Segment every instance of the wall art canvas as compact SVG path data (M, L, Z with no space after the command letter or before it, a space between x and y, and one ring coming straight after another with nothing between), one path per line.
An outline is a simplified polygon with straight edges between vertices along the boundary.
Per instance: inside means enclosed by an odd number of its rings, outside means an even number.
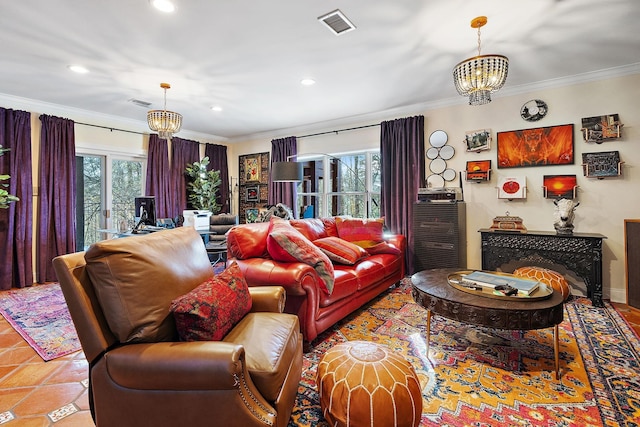
M259 209L253 208L251 209L246 209L245 212L246 223L252 223L256 222L257 219L259 214Z
M260 201L260 191L259 186L255 185L257 186L248 186L245 188L246 194L246 201L249 202L255 202Z
M526 198L526 177L522 176L518 176L514 177L505 177L500 179L498 185L498 199L522 199Z
M543 175L543 186L545 198L558 199L562 198L569 199L573 199L576 197L577 181L576 175Z
M261 172L261 168L260 161L259 157L247 157L245 160L245 166L246 182L260 181Z
M573 123L555 126L501 132L497 133L498 168L508 168L541 166L574 164L574 158Z
M583 174L587 177L601 178L608 177L617 176L621 174L621 165L620 156L618 151L611 151L607 152L582 153L582 158Z
M584 118L581 119L582 123L582 132L585 142L594 142L598 144L608 140L612 140L620 138L622 125L619 120L619 114L610 114L612 115L607 115Z
M491 139L491 129L482 129L478 130L466 132L465 138L466 150L470 152L475 152L482 151L490 149Z
M468 161L466 164L466 179L469 181L486 181L490 179L491 165L491 160L481 160L479 161Z

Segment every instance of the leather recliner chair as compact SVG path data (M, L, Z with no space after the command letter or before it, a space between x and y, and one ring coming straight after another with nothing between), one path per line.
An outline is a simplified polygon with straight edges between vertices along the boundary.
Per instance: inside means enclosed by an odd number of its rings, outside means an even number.
M158 426L193 425L248 426L287 426L294 405L302 368L302 337L297 316L282 313L286 297L282 287L249 288L253 307L221 341L178 342L175 322L169 310L171 300L188 292L213 275L202 240L191 226L145 235L98 242L86 251L56 257L53 263L89 366L89 401L94 421L98 427L151 425ZM129 327L137 314L143 320L132 327L126 337L122 333L122 326ZM121 302L125 304L124 315L112 316L123 308L111 305Z

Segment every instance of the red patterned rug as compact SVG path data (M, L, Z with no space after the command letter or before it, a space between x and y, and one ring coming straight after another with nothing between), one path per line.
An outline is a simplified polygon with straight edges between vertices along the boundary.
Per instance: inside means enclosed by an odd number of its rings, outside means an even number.
M432 318L430 357L425 357L425 310L413 302L407 278L402 285L384 294L319 337L312 351L304 355L303 375L295 408L289 426L329 426L322 417L315 381L317 364L327 349L340 342L358 340L368 340L384 344L403 354L413 366L419 376L423 392L422 426L637 426L640 419L640 342L621 316L610 306L595 309L586 298L570 299L565 306L565 320L559 327L561 380L555 380L553 373L553 329L523 332L496 330L468 325L436 316Z
M27 288L4 291L0 292L0 313L11 325L43 359L47 361L78 351L81 347L59 284L51 284L37 285Z

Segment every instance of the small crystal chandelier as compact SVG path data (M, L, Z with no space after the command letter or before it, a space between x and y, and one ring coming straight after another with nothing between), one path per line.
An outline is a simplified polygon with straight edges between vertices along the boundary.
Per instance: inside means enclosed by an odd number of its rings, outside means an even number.
M491 93L496 91L503 87L507 78L509 62L507 57L500 55L481 55L481 47L480 30L487 22L487 17L481 16L473 19L471 22L471 28L477 28L478 34L478 55L460 62L454 67L453 72L454 84L459 94L463 96L469 96L469 105L483 105L491 102Z
M180 132L182 121L182 115L178 113L166 110L166 93L167 89L170 89L170 84L161 82L160 87L164 89L164 110L150 110L147 114L148 127L152 130L158 132L159 138L164 139L171 139L174 133Z

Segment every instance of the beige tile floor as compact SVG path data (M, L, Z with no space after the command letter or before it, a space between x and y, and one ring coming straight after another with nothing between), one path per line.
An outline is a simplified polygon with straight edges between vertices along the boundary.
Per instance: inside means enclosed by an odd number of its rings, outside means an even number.
M70 426L85 427L94 425L90 415L87 388L87 363L82 350L66 356L46 362L30 347L2 316L0 316L0 426L36 427L53 426Z
M51 426L70 426L85 427L94 425L90 415L87 392L87 363L81 351L45 363L41 358L8 323L4 318L0 315L0 426L40 427ZM614 304L625 317L636 333L640 334L640 310L621 304Z

